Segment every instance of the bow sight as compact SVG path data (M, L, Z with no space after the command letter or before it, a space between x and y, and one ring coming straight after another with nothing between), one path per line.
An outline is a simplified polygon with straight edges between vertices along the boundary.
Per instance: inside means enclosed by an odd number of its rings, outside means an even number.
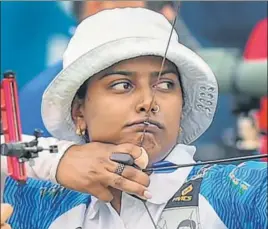
M18 158L18 161L21 163L28 161L33 162L32 158L33 159L38 157L38 153L43 151L46 150L50 152L51 153L57 153L59 148L55 145L49 146L49 148L44 148L40 146L38 146L38 138L42 136L42 131L37 129L34 132L35 139L29 142L21 142L7 143L1 144L1 155L5 156L9 156Z

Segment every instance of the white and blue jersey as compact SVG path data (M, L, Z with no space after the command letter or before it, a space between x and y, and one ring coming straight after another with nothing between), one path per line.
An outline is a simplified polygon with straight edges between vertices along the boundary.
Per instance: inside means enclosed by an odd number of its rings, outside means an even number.
M195 166L197 167L179 169L169 174L153 174L149 188L153 195L152 199L147 202L147 206L153 217L155 222L158 222L158 229L175 229L179 228L212 229L267 229L267 164L263 163L250 161L237 166L233 165ZM4 193L4 202L9 203L14 206L14 212L9 221L13 229L54 229L58 228L73 229L81 228L86 229L121 229L125 228L132 229L154 229L153 225L140 200L124 193L122 199L120 215L116 214L110 204L104 203L89 195L65 189L59 185L46 181L35 180L30 178L25 186L19 186L12 178L7 178ZM176 151L183 155L183 163L191 161L190 157L178 146ZM171 153L168 159L175 163L174 158L175 153ZM196 195L198 199L194 200Z

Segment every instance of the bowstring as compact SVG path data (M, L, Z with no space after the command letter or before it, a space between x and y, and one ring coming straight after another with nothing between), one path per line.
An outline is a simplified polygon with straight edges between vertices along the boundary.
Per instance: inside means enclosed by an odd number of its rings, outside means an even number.
M168 40L167 45L165 49L164 56L162 60L161 66L156 82L153 86L152 93L152 100L151 100L149 108L146 113L146 123L148 123L149 123L151 110L153 105L154 104L157 90L157 86L160 81L161 77L164 67L168 50L169 47L177 19L180 5L179 3L176 9L176 14L174 19L172 23L171 29ZM149 210L148 206L146 205L146 201L142 201L146 210L155 229L157 229L157 223L155 222L151 213ZM149 125L147 124L144 127L143 132L141 137L139 146L142 147L144 142L146 132Z
M149 108L146 113L147 120L145 121L148 123L150 119L150 114L153 104L154 104L157 90L157 86L161 78L161 77L165 63L168 50L171 40L172 36L175 26L177 19L178 14L177 12L175 17L172 23L171 31L169 37L166 48L165 49L164 57L163 58L160 69L157 79L157 80L154 86L153 87L153 91L152 100L151 100ZM148 125L144 125L146 126L144 127L140 142L140 147L142 147L144 142L145 135L148 127ZM178 4L177 10L176 12L180 11L179 10L179 6Z

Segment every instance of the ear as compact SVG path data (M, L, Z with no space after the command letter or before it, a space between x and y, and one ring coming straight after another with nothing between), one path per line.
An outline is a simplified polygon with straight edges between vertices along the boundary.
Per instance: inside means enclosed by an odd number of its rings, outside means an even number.
M77 129L79 128L82 131L86 130L87 127L85 117L85 112L84 108L83 101L79 99L76 97L73 102L72 107L71 113L72 117L73 120Z

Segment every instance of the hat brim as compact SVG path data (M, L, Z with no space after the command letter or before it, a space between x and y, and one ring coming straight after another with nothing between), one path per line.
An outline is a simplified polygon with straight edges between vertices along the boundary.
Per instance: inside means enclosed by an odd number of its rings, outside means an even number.
M43 94L42 105L41 109L43 121L48 131L56 138L66 140L82 143L83 139L77 135L75 126L71 116L71 104L76 93L79 88L88 78L110 66L123 60L143 56L151 55L164 57L167 41L163 40L141 37L131 37L117 40L106 43L86 53L62 70L54 79ZM204 133L211 123L216 109L218 93L218 86L214 74L205 62L196 54L184 46L176 42L170 42L166 58L177 66L181 75L182 85L184 92L184 103L181 124L182 131L178 140L179 143L188 144L197 139L200 135Z

